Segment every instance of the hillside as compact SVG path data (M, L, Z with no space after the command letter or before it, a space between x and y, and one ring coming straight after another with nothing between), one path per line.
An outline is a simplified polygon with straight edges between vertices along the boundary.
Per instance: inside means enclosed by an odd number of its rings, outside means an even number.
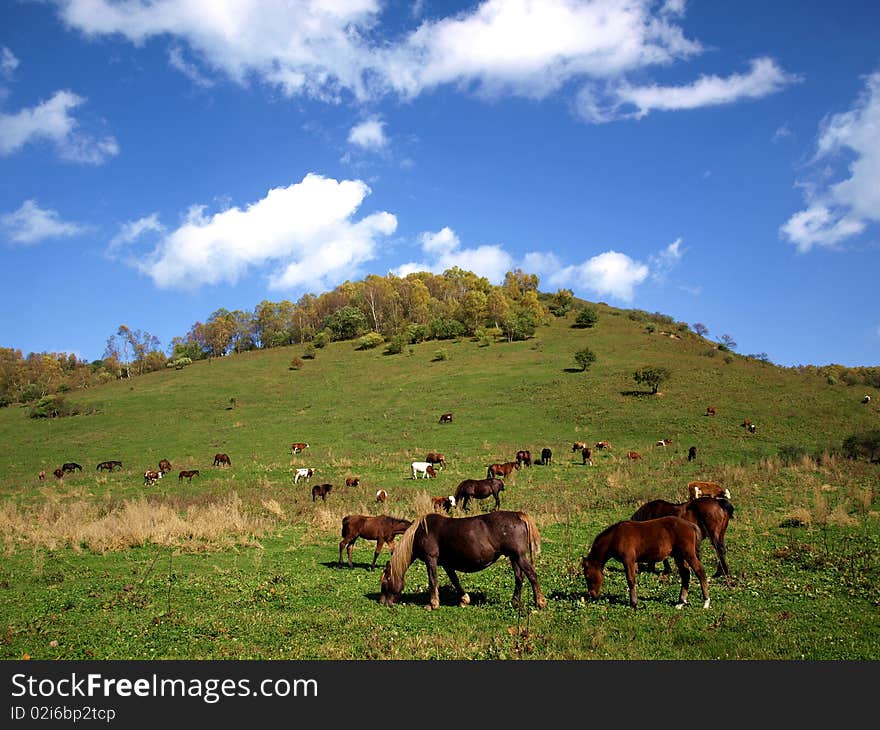
M685 622L706 632L698 655L792 658L802 653L795 631L780 634L774 615L756 596L781 587L792 554L811 570L829 571L812 577L818 595L836 596L823 609L794 589L795 609L819 612L848 644L835 648L812 641L807 655L831 658L879 657L878 629L863 625L866 614L876 615L877 585L853 598L836 573L858 553L862 587L878 576L878 466L829 455L851 434L878 428L878 394L865 406L864 391L722 351L691 332L675 330L676 339L624 312L598 303L599 321L590 329L573 328L574 314L545 320L533 338L519 342L432 341L410 346L399 355L356 349L353 342L332 342L296 370L289 365L304 349L295 345L216 358L66 394L94 413L55 419L30 419L23 407L0 408L0 491L4 500L0 526L10 560L3 570L2 621L10 633L3 656L48 655L37 650L46 620L57 625L66 657L132 658L153 647L154 656L207 657L357 658L370 647L371 626L390 621L398 633L397 657L481 658L509 648L502 638L518 614L509 607L510 573L506 561L466 579L482 598L467 610L485 620L461 635L460 609L450 607L439 639L426 640L426 613L382 612L374 601L380 575L363 572L374 543L358 543L359 570L334 571L341 516L350 512L379 513L372 496L380 486L390 493L385 512L413 517L423 511L427 495L450 494L461 479L484 476L488 463L511 460L518 449L553 449L553 464L514 472L502 497L503 508L524 509L535 517L545 537L542 579L569 623L584 613L579 562L599 528L628 516L645 499L684 500L690 479L718 480L731 490L737 513L728 537L730 562L739 583L714 588L732 626L712 636L709 618L692 608ZM532 617L547 635L539 658L633 658L677 658L686 648L656 649L656 628L639 622L640 640L630 647L621 573L611 573L581 637ZM430 451L444 452L449 464L435 480L411 480L409 465ZM633 380L632 372L643 365L667 366L672 376L653 397ZM670 616L671 600L657 598L657 578L645 574L639 581L651 616ZM611 442L611 452L596 452L592 469L570 447L575 440ZM174 546L173 607L169 573L151 567L162 544ZM204 633L221 624L243 638L238 646L206 643ZM175 469L154 487L143 487L143 472L167 457ZM180 610L208 589L219 605L198 617ZM416 563L408 583L409 601L423 601L425 566ZM597 613L615 612L614 630L595 646ZM586 372L577 371L573 353L586 346L598 357ZM293 486L293 468L311 465L317 472L310 484ZM311 502L311 484L333 483L327 502ZM58 482L51 470L71 460L84 467ZM90 624L97 640L72 637L76 620ZM256 620L283 632L287 639L270 638L251 626ZM96 463L121 459L122 472L95 472ZM355 642L328 622L354 622ZM212 467L215 452L230 454L232 468ZM147 618L172 616L161 637ZM193 482L178 482L177 469L200 469ZM102 605L112 632L89 614ZM28 582L33 605L10 586ZM327 633L323 644L307 637L319 624ZM304 454L290 455L294 440L311 444ZM118 628L130 624L139 641L124 638ZM714 571L714 553L704 542L703 558ZM360 488L343 488L348 475L360 476ZM120 585L138 584L135 604ZM443 412L453 412L453 424L437 423ZM755 434L740 426L745 418L758 425ZM636 463L624 458L631 449L643 455ZM690 445L698 450L695 462L685 459ZM671 596L678 588L674 579L663 588ZM72 609L58 609L63 594ZM296 641L290 620L302 629Z

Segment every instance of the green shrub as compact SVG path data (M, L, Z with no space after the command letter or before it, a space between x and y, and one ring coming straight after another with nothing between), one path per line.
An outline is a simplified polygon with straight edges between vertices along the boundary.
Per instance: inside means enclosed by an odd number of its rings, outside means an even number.
M598 320L598 315L595 309L588 307L584 307L577 315L574 326L578 328L590 328L594 326Z
M299 370L304 364L303 360L298 357L294 357L290 362L289 370Z
M430 332L432 337L439 340L448 339L452 339L466 335L466 329L464 324L457 320L449 318L436 318L430 322Z
M575 352L574 357L575 360L581 368L582 371L586 371L591 364L596 361L596 355L590 348L584 348Z
M303 353L302 358L307 359L315 359L316 355L316 348L312 345L308 345Z
M314 337L312 341L313 347L321 349L327 346L331 340L331 334L326 330L320 330Z
M52 418L76 415L81 412L81 407L75 404L68 402L63 396L57 395L48 395L38 400L29 410L29 416L32 418Z
M385 341L383 336L376 332L368 332L368 333L359 338L357 342L357 349L362 350L373 349L379 346Z
M446 349L440 349L435 352L434 356L432 361L445 361L449 359L449 355Z
M389 341L384 353L389 355L402 353L408 342L408 337L404 334L399 334L392 337Z

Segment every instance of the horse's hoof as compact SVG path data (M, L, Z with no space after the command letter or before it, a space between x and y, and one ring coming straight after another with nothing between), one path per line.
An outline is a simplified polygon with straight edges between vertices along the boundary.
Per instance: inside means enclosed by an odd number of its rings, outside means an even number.
M536 604L539 609L543 609L547 606L547 602L546 598L542 598L537 601Z
M710 599L707 598L704 603L703 606L704 609L708 609L710 605Z
M469 605L470 605L471 601L469 596L467 593L463 594L460 600L460 604L458 604L462 607Z
M684 606L688 605L687 602L683 602L676 604L675 608L678 610L681 610Z

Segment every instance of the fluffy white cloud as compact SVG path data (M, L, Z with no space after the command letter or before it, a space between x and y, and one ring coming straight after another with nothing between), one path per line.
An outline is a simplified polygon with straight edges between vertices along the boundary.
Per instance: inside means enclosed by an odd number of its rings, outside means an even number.
M26 200L19 209L11 213L0 216L0 227L6 230L8 238L13 242L25 245L31 245L47 239L75 236L85 231L85 228L75 223L62 221L56 211L49 209L41 209L35 200Z
M163 236L158 245L139 266L159 287L189 287L207 284L234 283L252 269L269 269L269 285L275 289L329 288L356 274L359 266L375 258L380 239L394 232L398 223L395 216L386 212L378 212L354 221L355 214L371 189L361 180L336 180L309 173L300 183L269 190L265 197L243 208L235 207L207 216L203 206L193 206L182 225Z
M29 143L40 140L47 140L54 143L61 157L69 161L90 164L99 164L118 153L118 144L112 136L96 139L79 131L77 121L71 114L72 110L84 103L85 99L67 90L57 92L49 99L33 107L23 109L13 114L0 113L0 156L6 156L16 152Z
M388 140L384 131L384 122L377 119L370 119L354 126L350 131L348 137L348 142L364 149L373 150L383 149L387 144Z
M586 291L599 296L609 296L629 303L634 298L635 288L647 279L650 272L649 267L634 260L625 254L611 250L597 255L577 265L568 266L550 274L548 278L549 283L556 287L567 287L577 292Z
M186 44L194 61L185 61L179 50L169 56L171 63L201 84L213 73L220 73L243 85L253 78L281 88L284 93L337 101L344 92L364 101L390 92L409 99L439 86L451 85L490 96L506 93L541 99L573 81L585 84L576 105L583 118L598 122L621 116L614 108L624 104L636 105L640 116L653 109L679 109L759 97L778 90L792 79L768 59L756 59L749 74L704 78L684 87L630 86L624 81L628 74L694 57L704 51L701 42L686 37L680 23L685 13L685 0L624 0L485 0L455 14L421 19L415 28L389 38L382 35L382 6L379 0L180 0L125 1L101 0L55 0L64 23L90 36L119 34L138 46L152 38L169 37L174 44ZM412 18L422 18L416 5Z
M498 245L486 245L468 249L462 248L459 238L451 228L445 227L436 233L426 232L420 235L421 248L429 259L423 262L408 262L394 269L392 273L402 277L417 271L429 271L435 273L441 273L447 269L458 267L484 277L493 283L500 284L507 272L513 269L513 257Z
M880 221L880 71L867 76L865 87L852 109L832 116L822 123L814 161L828 164L838 153L845 152L848 160L848 177L817 189L814 185L805 185L807 208L794 214L780 229L780 233L802 253L811 250L814 246L834 247L841 242L864 231L869 223Z
M110 248L111 252L120 247L130 244L139 239L148 232L162 233L165 229L160 222L157 212L136 220L127 222L121 225L119 232L110 240Z
M771 58L759 58L751 61L749 73L721 77L714 75L702 76L690 84L679 86L662 86L658 85L634 86L624 81L606 89L603 94L597 94L595 86L588 86L579 94L578 109L583 118L598 123L624 117L641 118L654 110L685 110L732 103L745 99L756 99L778 92L786 86L799 81L800 77L786 72ZM624 111L632 107L637 109L633 112Z

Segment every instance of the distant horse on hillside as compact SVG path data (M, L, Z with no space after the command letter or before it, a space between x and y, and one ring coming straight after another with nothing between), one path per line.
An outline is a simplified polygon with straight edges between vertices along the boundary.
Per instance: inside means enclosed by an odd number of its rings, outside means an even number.
M471 599L461 586L456 571L471 573L480 571L495 563L502 555L509 558L514 574L515 583L512 602L519 606L524 576L530 582L536 607L546 607L546 599L541 590L533 561L540 551L540 533L531 518L525 512L495 511L471 517L455 518L436 513L427 514L409 527L400 539L382 575L380 605L391 606L398 602L403 591L405 574L415 559L426 563L428 578L428 609L436 609L440 607L438 584L438 565L444 569L458 595L460 607L468 605Z

